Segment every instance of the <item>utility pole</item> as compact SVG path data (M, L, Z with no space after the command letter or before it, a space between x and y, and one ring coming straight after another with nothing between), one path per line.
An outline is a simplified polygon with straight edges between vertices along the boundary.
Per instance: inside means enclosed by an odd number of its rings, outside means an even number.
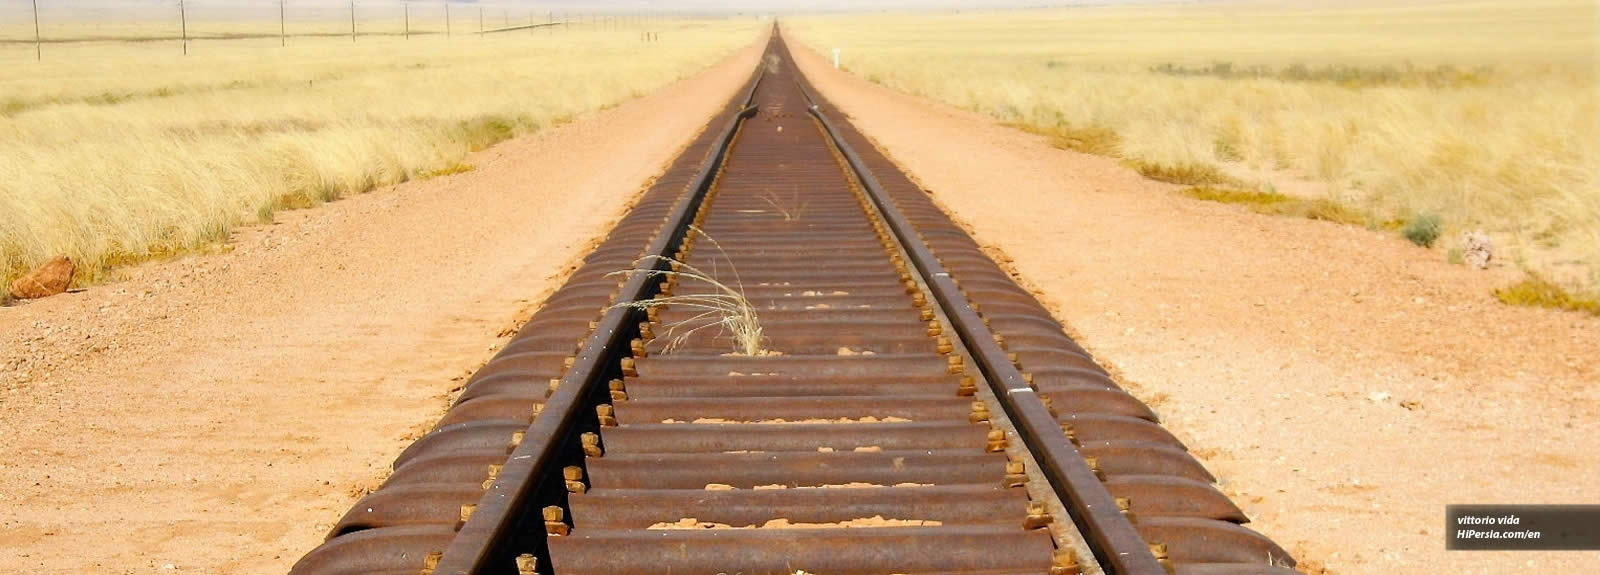
M484 34L484 14L483 7L480 6L480 29L479 34L481 39Z
M286 23L285 19L286 15L285 0L280 0L280 47L286 47Z
M38 13L37 0L33 0L33 18L35 26L36 61L42 61L42 44L40 32Z
M449 4L447 1L444 5L445 9L446 29L448 39L451 36L450 21L450 13Z
M356 20L354 0L350 0L351 29L351 35L352 43L356 43L356 37L357 33L356 26Z
M404 39L409 41L409 3L403 4L404 14Z
M187 55L187 43L186 20L186 9L183 0L179 0L180 10L180 16L183 51L184 55Z

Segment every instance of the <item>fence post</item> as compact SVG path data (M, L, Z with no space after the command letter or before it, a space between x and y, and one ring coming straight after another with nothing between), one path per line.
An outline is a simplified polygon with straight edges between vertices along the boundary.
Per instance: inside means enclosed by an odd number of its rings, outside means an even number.
M42 44L40 32L38 13L37 0L33 0L33 18L35 26L36 61L42 61Z
M184 55L187 55L187 46L186 17L186 8L183 0L179 0L180 10L180 17L183 51Z

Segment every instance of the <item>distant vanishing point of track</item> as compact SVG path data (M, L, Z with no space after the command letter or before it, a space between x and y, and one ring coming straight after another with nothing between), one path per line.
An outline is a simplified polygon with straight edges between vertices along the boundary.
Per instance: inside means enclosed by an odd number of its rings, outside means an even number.
M1146 406L1119 388L1033 297L1016 283L864 137L810 90L776 35L746 89L700 135L512 341L473 377L435 429L402 452L384 486L361 500L293 570L293 575L622 574L866 575L891 574L1290 574L1294 561L1279 545L1240 525L1247 519ZM740 310L750 310L763 332L741 343L735 333Z

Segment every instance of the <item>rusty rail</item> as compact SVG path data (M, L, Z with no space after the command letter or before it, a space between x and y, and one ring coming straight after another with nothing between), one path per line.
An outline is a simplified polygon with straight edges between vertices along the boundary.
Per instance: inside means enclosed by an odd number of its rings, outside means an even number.
M978 367L1035 458L1043 463L1044 471L1056 493L1090 541L1097 560L1112 573L1134 575L1164 575L1166 571L1127 518L1119 510L1115 500L1064 433L1056 418L1035 395L1035 391L1001 346L997 339L927 244L923 243L912 223L899 211L870 170L802 85L811 112L823 126L831 141L837 146L920 273L955 327L955 332L971 352Z
M613 350L627 345L629 332L626 325L639 319L637 309L609 307L577 355L577 359L557 383L554 391L543 404L542 415L534 419L525 434L525 439L515 449L441 558L436 574L460 574L479 573L497 552L495 542L504 540L533 486L549 471L558 443L571 438L564 431L572 428L574 420L585 406L584 401L607 372L603 363L613 358ZM742 107L717 138L717 143L690 184L688 194L679 201L667 218L667 223L645 251L646 256L669 256L683 238L686 223L698 208L741 122L757 110L750 105L762 75L755 74L742 100ZM621 289L620 301L635 301L647 298L653 288L650 274L631 274ZM647 269L660 269L664 265L658 260L642 260Z
M523 330L469 382L437 427L402 453L388 482L358 503L294 569L296 575L435 574L823 573L827 575L1073 573L1098 570L1120 574L1284 574L1294 561L1272 541L1238 525L1246 519L1146 406L1118 388L1028 293L1020 288L850 124L834 122L828 102L813 98L777 33L746 88L698 138ZM742 339L727 328L755 325L761 335ZM1074 555L1080 535L1093 557ZM1047 486L1028 479L1035 463ZM1069 516L1055 521L1056 498Z

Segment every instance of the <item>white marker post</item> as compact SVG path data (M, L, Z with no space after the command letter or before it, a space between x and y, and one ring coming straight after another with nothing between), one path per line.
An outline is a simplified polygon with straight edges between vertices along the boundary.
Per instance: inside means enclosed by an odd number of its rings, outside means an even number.
M833 66L836 70L839 68L840 52L842 51L838 48L832 48Z

